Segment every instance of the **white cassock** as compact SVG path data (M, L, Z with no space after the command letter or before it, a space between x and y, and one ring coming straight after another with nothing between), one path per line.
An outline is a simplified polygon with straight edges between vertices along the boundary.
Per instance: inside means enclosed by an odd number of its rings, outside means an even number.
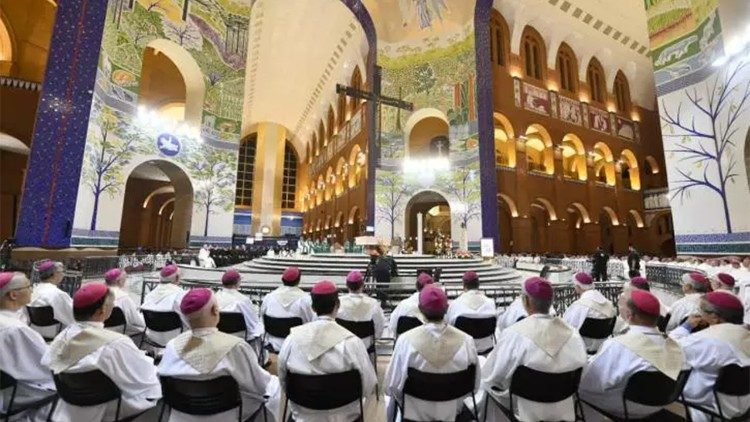
M494 300L485 296L481 290L473 289L463 293L450 303L446 316L446 319L450 325L455 325L457 318L461 316L469 318L487 318L496 316L496 306ZM487 352L494 347L494 343L492 335L484 338L474 340L477 352L482 353Z
M684 355L678 343L659 332L657 328L631 325L626 333L607 340L603 344L599 352L592 359L582 375L579 390L581 399L617 416L624 417L622 397L629 378L635 373L641 371L661 371L675 380L681 369L685 369ZM645 406L628 402L628 413L631 418L642 418L659 411L660 407Z
M399 318L403 316L414 317L420 319L424 324L424 318L418 308L419 302L419 291L415 292L407 298L401 301L391 313L389 323L389 328L390 334L393 338L397 338L397 326Z
M264 297L261 306L261 315L266 315L277 318L287 318L298 317L302 319L303 324L310 322L315 319L315 315L311 307L311 300L310 296L297 286L281 286ZM285 339L269 335L266 342L271 345L275 351L279 351Z
M62 324L62 329L75 323L73 315L73 302L70 296L55 285L50 283L43 282L35 285L33 289L31 300L27 307L42 307L51 306L56 320ZM58 325L46 327L38 327L32 324L32 328L46 338L53 338L57 333Z
M502 420L504 416L494 401L498 401L508 409L510 405L508 390L515 370L522 365L538 371L553 373L570 372L586 365L587 357L584 342L578 333L560 318L545 314L534 314L505 329L498 339L496 348L491 352L482 368L482 390L477 405L482 413L487 394L491 394L493 399L489 404L486 421ZM514 413L519 420L561 420L572 421L574 417L574 401L572 397L553 403L539 403L513 396Z
M131 336L137 335L143 333L145 326L145 322L143 316L139 310L138 307L130 296L128 292L118 287L109 287L115 296L114 306L120 308L123 312L126 323L126 335ZM122 332L122 327L109 327L115 331Z
M404 333L397 339L389 367L385 375L387 420L392 422L396 403L394 399L401 403L409 367L429 373L451 373L466 370L471 364L476 365L475 390L479 387L481 376L476 349L472 338L458 329L444 323L428 323ZM406 395L406 418L410 420L425 421L439 420L444 421L453 420L463 407L463 399L438 402L425 401ZM397 420L401 420L400 414Z
M184 329L188 326L186 321L180 310L180 304L182 299L186 292L177 285L170 283L161 283L145 296L143 303L141 305L141 310L147 310L163 312L173 311L179 315L183 323ZM166 345L167 342L180 334L183 330L176 329L168 332L153 332L147 328L146 333L149 340L161 345Z
M369 396L374 390L377 380L372 364L362 341L347 330L337 324L330 317L324 316L302 326L294 327L281 348L278 361L278 374L280 383L284 386L286 374L290 372L298 374L319 375L344 372L354 369L359 371L362 381L362 390L365 397ZM296 422L350 422L360 415L359 402L354 402L332 410L315 410L296 405L290 401L289 407Z
M91 322L81 322L70 326L60 333L50 345L48 352L42 357L41 364L51 369L55 374L63 372L68 373L86 372L94 370L98 370L105 374L121 390L122 398L119 417L123 418L141 413L155 406L161 395L161 388L153 360L142 351L138 349L129 337L103 328L103 323ZM100 405L85 407L74 406L60 399L57 404L52 421L91 421L114 420L117 406L116 400Z
M694 314L700 314L700 301L703 295L702 293L691 293L686 295L672 304L670 311L671 316L665 331L669 332L678 327L682 322L682 320Z
M670 334L673 338L677 338L684 351L687 365L691 367L692 371L683 392L687 401L718 412L714 398L713 390L719 371L722 367L734 364L744 367L750 366L750 331L738 324L723 323L711 326L704 330L691 334L683 327L678 327ZM735 397L719 395L724 416L730 418L741 415L750 408L750 395ZM693 422L711 421L711 416L690 408Z
M522 302L521 296L519 296L499 315L497 329L495 335L497 340L503 331L520 320L526 318L528 314L525 309ZM556 311L553 305L550 309L549 315L556 316Z
M750 271L743 269L739 270L736 279L736 285L739 285L738 295L744 306L744 315L743 324L750 326Z
M385 326L385 316L379 302L375 299L361 293L348 293L340 297L340 306L337 315L337 319L341 319L349 321L368 321L372 320L374 324L374 338L377 339L381 337ZM372 345L372 340L368 337L363 339L366 349Z
M259 314L258 310L252 302L251 299L235 289L221 288L215 295L221 312L232 313L240 313L243 315L247 331L244 335L247 340L250 340L261 337L264 331L262 323L259 319ZM244 333L234 333L241 336Z
M270 374L259 366L256 354L252 347L240 338L220 332L215 328L203 328L184 333L168 343L158 369L159 375L192 380L206 380L228 375L232 377L238 384L242 400L243 421L247 419L260 408L264 401L264 395L269 396L267 407L269 420L278 420L277 413L279 408L280 392L278 378ZM213 422L236 421L238 414L237 409L210 416L190 415L171 409L169 422L197 422L209 419ZM263 414L261 410L253 420L263 421Z
M0 370L18 380L16 395L13 408L46 397L55 392L55 386L50 372L39 364L48 347L40 334L30 328L24 321L19 318L20 313L0 309L0 350L2 350L0 360ZM49 408L43 408L22 413L10 419L13 421L20 420L35 421L42 421L46 419ZM0 396L0 409L6 411L9 404L11 389L5 389Z
M608 319L616 316L617 311L611 301L604 296L597 290L592 289L583 291L580 297L569 306L563 316L563 320L577 330L580 330L586 318L599 319ZM582 337L586 346L588 352L595 353L606 339L597 339Z

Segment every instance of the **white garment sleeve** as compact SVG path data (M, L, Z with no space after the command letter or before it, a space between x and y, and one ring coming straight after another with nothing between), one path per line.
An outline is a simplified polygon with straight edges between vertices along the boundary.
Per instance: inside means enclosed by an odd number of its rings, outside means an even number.
M260 336L262 335L264 329L262 324L260 321L255 307L250 300L243 300L238 303L238 307L243 315L245 321L247 332L249 338Z
M400 400L408 371L409 360L408 356L410 349L408 342L402 337L396 341L389 366L386 372L384 380L385 388L385 394L394 399Z
M589 391L595 394L599 394L622 385L626 382L625 377L629 377L631 373L628 369L623 367L629 362L633 362L633 357L625 355L626 348L613 339L608 339L603 343L599 353L595 355L585 368L582 375L579 389L583 391Z
M286 392L286 385L285 383L287 370L287 364L292 350L293 344L291 337L287 337L284 341L279 351L277 362L277 375L280 383Z
M508 389L510 385L510 381L517 367L520 366L524 356L524 348L520 341L521 335L514 332L504 331L497 341L497 345L489 355L482 369L482 388L489 391L496 387L503 391Z
M373 318L375 330L375 338L377 339L381 338L383 333L386 322L385 319L384 312L381 307L380 304L376 304L373 314Z
M573 303L565 312L562 319L570 325L577 330L580 329L588 315L589 308L586 307L577 303Z
M54 295L52 305L55 319L62 323L66 327L75 323L73 312L73 302L71 297L60 289L59 294Z
M129 326L133 328L134 332L136 330L141 331L145 330L145 322L143 316L138 309L134 302L129 296L120 301L119 305L125 315L125 319Z
M316 315L312 308L312 303L310 294L306 294L303 298L299 300L299 304L302 315L303 323L306 323L314 321L316 317Z
M669 337L670 337L676 340L689 336L691 333L682 325L680 325L669 333Z
M366 397L370 395L374 390L377 383L377 378L369 356L363 342L357 338L356 338L346 340L345 347L347 351L347 356L351 357L354 368L358 370L361 376L363 396Z
M394 338L397 336L397 324L402 312L402 305L403 301L396 306L396 308L391 312L389 323L389 327L391 334Z
M0 348L3 352L0 361L0 369L17 379L30 384L52 384L52 373L44 366L40 364L42 357L46 354L48 347L39 333L27 327L20 327L15 329L7 328L4 335L0 337Z
M231 375L238 383L241 391L246 394L254 397L263 402L263 397L266 392L266 387L271 379L271 375L260 366L256 355L251 346L245 342L241 342L236 345L228 354L226 358L230 361L228 368Z
M153 360L142 351L137 348L129 337L112 343L103 349L98 360L99 369L109 377L125 394L134 397L149 399L161 399L161 386Z

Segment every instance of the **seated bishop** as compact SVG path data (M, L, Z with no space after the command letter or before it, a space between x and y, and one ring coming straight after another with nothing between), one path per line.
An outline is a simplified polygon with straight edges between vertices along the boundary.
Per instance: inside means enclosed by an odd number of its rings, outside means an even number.
M346 282L348 293L340 297L340 307L337 316L338 319L350 321L373 321L375 333L374 334L374 339L381 338L385 324L385 317L379 301L363 293L364 281L362 273L358 271L352 271L347 275ZM365 347L369 349L372 344L372 339L364 338Z
M145 328L145 322L135 302L131 297L127 290L127 285L128 276L126 272L119 268L113 268L105 273L105 281L108 286L115 297L114 306L121 309L125 318L126 326L126 335L135 336L142 334Z
M377 382L376 375L363 342L353 334L339 325L335 321L340 304L336 285L329 281L321 281L316 283L311 292L312 308L318 316L315 320L298 327L294 327L281 348L278 361L278 372L280 383L284 386L287 373L310 375L322 375L357 370L361 376L363 396L367 397L372 393ZM304 422L349 422L355 420L360 414L359 402L354 402L332 410L317 410L306 408L290 402L291 413L295 421Z
M243 294L239 290L241 283L241 275L237 270L232 268L226 271L222 276L222 288L216 292L215 297L222 313L242 313L245 323L246 333L238 333L238 335L244 335L244 338L253 344L257 353L260 353L260 344L258 344L263 334L263 326L259 319L259 314L258 310L249 297Z
M30 301L31 293L31 283L22 272L1 272L0 277L0 349L2 353L0 360L0 371L13 377L18 383L13 408L47 397L54 393L55 388L51 374L47 369L39 365L42 357L47 352L47 346L40 334L30 328L22 317L22 311L25 305ZM41 409L32 409L10 418L11 421L45 421L50 408L45 407ZM8 410L10 394L0 394L0 413Z
M386 386L387 416L389 421L405 419L419 421L429 421L438 420L443 421L454 420L463 407L463 399L437 402L429 402L402 394L409 368L429 373L450 373L464 371L471 365L476 365L475 390L479 387L480 377L477 354L473 338L445 322L448 303L446 293L438 287L427 285L419 292L418 309L424 316L426 324L404 333L397 339L390 364L384 380ZM397 417L396 401L400 408L404 408L403 400L407 402L405 408L407 414Z
M184 325L187 325L183 315L180 312L180 304L185 292L179 285L181 275L178 266L171 264L162 268L160 272L160 284L146 295L141 306L141 310L164 312L175 312L181 317ZM157 332L147 329L146 334L147 338L158 345L165 345L170 340L174 338L183 331L179 329L166 332Z
M582 376L579 392L581 399L612 415L624 418L623 393L630 377L638 371L659 371L675 381L681 370L686 368L684 355L681 347L676 341L663 335L656 327L660 309L660 303L654 295L644 290L628 290L620 298L618 304L621 316L629 324L626 333L614 337L605 341L597 355L592 358ZM661 410L662 408L627 402L628 417L635 418L645 418Z
M711 277L710 281L711 285L713 291L723 291L735 294L734 293L734 289L736 282L735 277L728 273L722 272L718 272L715 276Z
M750 331L743 327L743 304L734 294L720 290L705 295L700 303L701 312L700 316L690 318L682 325L670 333L673 338L677 338L683 349L687 363L692 369L691 373L683 392L686 401L717 413L718 409L713 390L721 369L729 365L750 366ZM738 396L719 395L722 413L728 420L746 414L750 408L750 395ZM691 408L691 419L696 422L709 421L713 419L710 414ZM703 324L708 325L706 329L690 334L691 329Z
M584 322L587 318L596 319L608 319L613 318L617 315L617 311L612 302L597 290L593 279L588 273L580 272L574 275L573 280L575 293L580 297L569 306L563 316L563 320L579 331ZM588 353L596 353L604 340L583 337Z
M31 301L28 305L30 307L44 307L48 306L52 308L55 320L61 323L63 328L69 326L75 322L72 309L72 300L69 294L59 288L59 285L64 278L64 265L60 262L48 260L40 263L37 267L39 275L39 282L34 286ZM46 338L53 338L57 333L57 326L38 327L33 325L30 326Z
M700 300L702 296L710 290L710 283L707 277L700 273L696 272L682 274L682 289L684 297L674 302L671 307L669 320L666 327L666 331L669 332L681 325L689 316L700 314Z
M552 285L546 280L538 277L531 277L524 282L521 296L521 300L527 317L505 329L498 339L495 349L491 352L482 368L482 393L477 405L481 411L484 407L484 400L490 400L484 420L498 421L503 419L502 412L498 407L498 403L510 411L509 387L516 369L525 366L538 371L550 373L560 373L573 371L584 366L587 360L584 342L578 332L560 318L549 315L553 297ZM560 420L571 421L575 419L574 401L572 397L553 403L539 403L514 396L512 412L518 420Z
M280 392L278 379L259 366L257 356L252 347L239 337L220 332L216 328L220 318L220 311L217 299L209 288L195 288L186 293L181 301L181 311L187 318L191 330L183 333L168 343L158 369L159 375L191 380L207 380L229 375L238 383L242 402L242 420L264 421L262 407L265 403L269 417L278 413ZM189 415L172 409L169 422L195 422L207 420L205 415ZM208 419L216 422L237 420L237 410L230 410L219 414L211 415ZM269 396L267 405L264 396Z
M261 315L266 315L277 318L288 318L297 317L301 318L303 323L307 323L314 319L314 314L310 304L310 296L298 287L301 279L301 271L296 267L289 267L282 274L282 280L283 286L279 287L264 297L260 309ZM274 351L279 351L285 339L283 338L267 335L267 341Z
M74 314L76 322L60 333L50 345L48 352L42 357L41 364L50 369L54 374L88 372L98 369L120 389L122 398L118 414L121 419L140 414L154 407L161 396L161 388L153 361L142 351L138 349L130 338L121 334L104 329L103 322L108 319L114 306L114 295L105 284L92 282L84 285L75 293L73 300ZM61 399L57 402L52 421L93 421L114 420L117 409L117 400L99 405L82 407L70 404Z
M499 315L497 325L495 336L499 338L502 332L509 327L517 322L526 318L528 314L523 304L523 294L521 294ZM552 303L549 311L549 315L556 316L556 311ZM523 289L525 282L525 280L521 282L521 288Z
M430 274L423 272L418 275L416 283L416 292L415 292L407 298L401 301L391 313L389 323L389 329L391 334L394 338L397 337L397 331L398 321L400 317L404 316L417 318L424 322L424 318L418 307L419 303L419 293L425 286L433 284L434 280Z
M487 318L496 316L496 305L493 299L487 297L479 288L480 282L479 277L475 271L467 271L462 278L464 292L450 303L446 316L447 322L452 325L456 325L456 321L459 317L476 318ZM488 336L487 338L475 339L475 344L479 354L488 353L494 346L492 336Z

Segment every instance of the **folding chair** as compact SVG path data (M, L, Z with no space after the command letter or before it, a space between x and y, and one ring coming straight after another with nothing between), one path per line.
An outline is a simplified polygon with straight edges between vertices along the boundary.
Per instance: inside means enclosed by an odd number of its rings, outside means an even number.
M605 319L599 319L586 317L578 333L583 337L591 339L602 340L611 336L616 322L616 317ZM587 350L587 354L595 354L598 350Z
M719 394L726 396L741 397L750 394L750 366L742 367L736 364L732 364L721 368L713 388L714 401L716 404L716 410L712 409L693 403L689 402L683 398L682 403L688 407L698 410L711 416L711 419L718 418L722 421L738 422L750 420L750 408L744 414L730 418L727 418L719 400Z
M122 327L121 333L126 335L127 328L127 324L124 313L120 307L114 307L110 316L107 320L104 321L104 327L110 329L120 327ZM120 332L119 328L118 330L111 330L114 331Z
M360 421L364 421L363 396L361 377L360 372L354 369L344 372L321 375L310 375L288 372L286 378L286 397L283 414L282 421L287 422L287 409L289 401L303 407L315 410L332 410L354 402L358 401L360 410Z
M28 306L26 307L31 325L41 327L57 326L56 334L59 334L62 328L62 323L58 321L54 318L54 312L51 306L36 307ZM46 342L51 342L54 338L54 336L51 338L44 336L43 337Z
M396 338L403 333L419 326L423 325L421 321L418 318L409 316L400 316L397 322Z
M227 334L243 333L242 337L247 341L247 328L243 314L239 312L220 312L220 319L217 328L219 331Z
M292 328L298 326L303 325L303 320L299 317L290 317L286 318L272 317L264 313L263 318L265 331L264 336L264 345L267 336L269 335L281 338L285 338L289 335ZM271 348L270 350L274 353L278 354L278 351Z
M509 391L510 404L508 409L496 400L488 392L485 403L484 412L486 418L489 401L492 400L511 421L516 422L514 407L514 397L520 397L532 401L542 403L555 403L573 397L574 401L574 412L576 420L585 420L581 403L577 393L582 371L582 367L569 372L557 373L549 373L535 370L525 366L519 366L512 375Z
M438 402L461 399L471 394L474 412L474 418L478 420L476 412L475 386L476 366L472 364L463 371L448 373L435 373L423 372L413 368L408 368L407 376L402 393L401 401L394 409L394 421L397 415L395 411L400 410L403 422L411 422L406 417L406 395L425 401Z
M144 317L146 328L144 331L139 347L143 345L144 342L156 347L162 348L166 347L166 344L163 345L149 339L145 331L150 330L156 332L168 332L179 329L181 333L183 330L183 326L182 321L177 313L173 311L159 311L145 310L141 310Z
M166 407L189 415L206 416L214 415L238 408L238 421L242 422L243 406L239 386L233 377L227 375L207 380L191 380L165 376L160 377L164 404L161 409L158 421L162 420ZM250 419L262 411L265 420L267 420L267 411L264 403L253 415Z
M460 316L455 320L455 327L469 335L475 340L485 339L492 336L493 346L486 350L476 352L480 355L484 355L490 353L494 347L495 337L495 332L497 324L497 317L495 316L480 318L476 318Z
M669 312L666 316L659 316L658 320L657 321L657 328L662 332L666 332L666 328L669 322L671 315Z
M51 391L49 395L33 401L20 405L14 406L18 385L18 381L9 374L3 371L0 371L0 390L12 389L5 411L0 411L0 417L2 417L5 422L8 422L12 416L16 415L31 409L39 409L57 400L57 392Z
M377 355L375 345L375 328L373 320L363 321L352 321L337 318L336 322L340 325L348 330L359 338L362 339L371 338L371 343L367 350L368 354L370 357L377 377ZM379 385L376 383L376 396L379 401Z

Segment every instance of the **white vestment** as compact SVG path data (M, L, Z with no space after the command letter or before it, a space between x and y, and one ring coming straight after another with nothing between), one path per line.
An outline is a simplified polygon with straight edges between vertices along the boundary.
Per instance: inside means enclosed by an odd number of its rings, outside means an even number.
M319 375L344 372L354 369L360 372L363 394L366 398L373 392L377 379L370 359L362 341L329 318L324 316L302 326L293 328L291 334L284 342L278 357L278 374L281 385L285 385L286 374L290 372L298 374ZM354 402L332 410L315 410L296 405L290 401L289 406L296 422L350 422L359 415L359 403Z
M457 318L461 316L468 318L483 318L496 317L496 306L494 300L485 296L483 292L476 289L472 289L463 293L450 303L446 316L448 323L454 326ZM493 337L489 336L484 338L474 340L477 351L481 353L488 351L494 346Z
M510 405L508 390L514 373L518 367L525 366L534 370L551 373L560 373L572 371L582 367L586 364L587 358L584 342L576 331L559 318L544 314L533 314L503 331L497 342L497 346L490 354L482 369L482 393L477 405L482 412L486 395L491 394L493 400L489 404L486 420L499 421L504 417L494 401L502 403L508 409ZM553 403L538 403L514 396L513 404L515 416L520 420L563 420L570 421L574 420L574 402L572 397Z
M691 293L686 295L672 304L670 312L670 318L665 331L670 332L681 324L683 320L691 315L700 313L700 300L703 294L699 293Z
M361 293L351 293L340 296L340 305L337 318L350 321L374 321L375 339L381 338L385 324L385 316L379 302L375 299ZM372 345L372 339L368 338L363 339L366 349Z
M47 346L40 334L33 330L23 321L19 317L19 313L0 309L0 370L16 379L18 383L14 404L14 408L30 402L44 398L54 393L55 388L50 371L38 364L47 350ZM48 408L23 412L10 420L12 421L19 420L44 421L47 416ZM12 389L3 389L0 395L0 409L7 410Z
M42 357L41 364L52 369L56 373L73 373L100 370L121 390L122 398L119 417L123 418L137 414L154 407L161 396L161 387L153 360L135 346L130 338L104 329L103 323L89 322L81 322L70 326L56 337L47 353ZM114 420L118 401L114 400L105 404L87 407L74 406L60 399L55 409L52 421L91 421ZM82 338L85 332L91 332L101 336L110 336L110 341L104 342L91 350L86 349L86 344L74 346L80 333Z
M520 320L527 317L528 315L523 305L521 297L519 296L499 315L497 329L495 335L497 339L504 330ZM554 316L557 314L553 304L550 309L549 315Z
M596 290L592 289L583 292L578 300L574 301L567 309L563 316L563 320L577 330L580 330L586 318L599 319L608 319L616 316L617 311L612 302ZM600 346L607 339L596 339L583 337L584 342L588 351L593 353L599 350Z
M743 367L750 366L750 331L739 325L725 323L712 326L696 333L687 335L679 339L688 364L693 369L683 392L687 401L718 412L714 399L713 390L720 369L725 366L736 364ZM724 416L730 418L743 414L750 406L750 395L735 397L719 395ZM711 420L710 415L691 409L692 420L698 422ZM677 334L679 328L672 332Z
M736 284L739 288L738 292L738 296L744 305L744 315L743 324L750 326L750 270L743 267L743 269L738 270L738 274L736 278Z
M279 408L280 392L278 379L259 366L256 354L252 347L244 341L233 336L227 341L227 334L221 333L215 328L203 328L184 333L168 343L158 369L159 375L192 380L205 380L230 375L238 384L242 399L243 421L257 411L264 402L264 394L269 396L267 408L270 421L281 419L276 414ZM237 421L238 411L237 409L210 416L190 415L174 410L170 412L169 422L196 422L209 420L216 422ZM204 343L198 343L190 350L187 344L191 336L207 341ZM253 420L263 421L263 415L260 411Z
M251 340L262 336L263 332L263 326L259 319L259 314L257 309L253 304L249 297L244 295L235 289L221 288L215 295L221 312L231 312L242 313L244 318L247 331L244 335L247 340Z
M124 314L127 328L125 334L131 336L141 334L145 328L145 322L141 313L138 308L138 307L130 296L128 292L118 287L109 287L115 296L114 306L120 308ZM110 329L118 332L122 332L122 327L110 327Z
M648 327L633 325L628 328L628 333L606 340L600 350L592 359L582 375L579 391L582 400L586 401L601 409L620 417L624 417L624 411L622 403L623 394L630 376L640 371L655 371L663 369L655 367L655 363L665 361L676 366L677 371L685 368L683 355L677 346L667 351L666 347L668 340L672 346L676 346L654 327ZM623 336L638 336L645 341L650 342L665 353L655 359L646 354L641 355L627 346L621 341ZM628 414L634 418L642 418L659 411L660 407L645 406L628 402Z
M60 289L56 285L49 283L44 282L34 285L31 301L27 306L30 307L42 307L51 306L56 320L62 324L62 329L75 323L72 310L73 304L72 298L65 292ZM32 328L46 338L53 338L57 334L58 326L38 327L32 324Z
M287 318L298 317L302 319L303 324L310 322L315 318L314 313L311 307L311 300L310 296L298 287L290 286L281 286L264 297L261 306L261 315L266 315L277 318ZM283 338L267 335L267 342L272 346L275 351L279 351L285 339Z
M181 301L186 292L177 285L170 283L161 283L145 296L143 303L141 305L141 309L162 312L167 312L172 311L177 313L180 317L183 323L183 329L187 329L188 325L180 310ZM180 334L183 330L177 329L166 332L155 332L148 329L145 331L148 339L160 345L166 345L167 342Z
M409 367L423 372L434 373L451 373L466 370L471 364L476 365L475 390L479 387L481 375L475 346L472 338L459 330L446 324L428 323L400 335L396 342L390 364L384 379L387 398L387 420L392 421L395 407L394 399L401 403ZM463 406L463 399L438 402L425 401L408 395L404 397L406 404L406 418L415 421L454 420ZM438 348L443 351L442 355L437 353Z
M419 295L419 291L415 292L407 298L401 301L392 312L390 316L389 325L390 336L397 338L397 326L399 318L403 316L416 317L423 321L423 317L418 307Z

